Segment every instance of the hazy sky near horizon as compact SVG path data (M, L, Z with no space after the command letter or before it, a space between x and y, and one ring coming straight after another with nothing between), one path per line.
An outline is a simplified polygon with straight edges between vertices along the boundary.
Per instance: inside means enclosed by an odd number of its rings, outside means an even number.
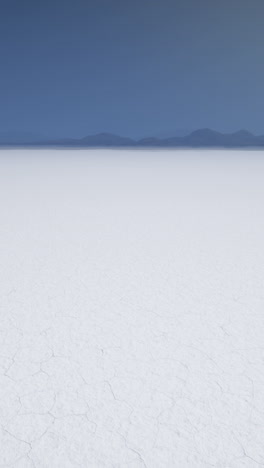
M167 132L173 134L173 129L183 128L190 129L209 127L223 131L232 131L241 128L264 134L263 102L264 61L264 0L138 0L48 0L41 2L34 0L1 0L0 29L0 56L1 60L0 87L0 131L20 130L55 136L80 136L101 131L108 131L130 136L142 136Z

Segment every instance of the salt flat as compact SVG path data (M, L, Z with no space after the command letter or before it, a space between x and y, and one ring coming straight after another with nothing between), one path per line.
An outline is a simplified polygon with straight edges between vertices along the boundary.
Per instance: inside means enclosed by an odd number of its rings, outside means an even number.
M123 467L174 468L252 468L264 466L264 187L264 152L257 151L25 150L1 150L0 158L0 466L19 468Z

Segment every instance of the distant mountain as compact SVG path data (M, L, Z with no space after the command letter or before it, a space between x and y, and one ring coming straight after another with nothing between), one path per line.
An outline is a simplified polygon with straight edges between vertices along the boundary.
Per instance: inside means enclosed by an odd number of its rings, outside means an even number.
M134 146L136 143L136 141L132 139L127 137L123 137L109 133L98 133L100 134L91 135L78 139L68 138L56 140L50 140L46 142L39 142L41 145L56 146L73 146L73 147L77 146L82 147L111 147L130 146Z
M226 135L228 141L230 145L237 146L238 142L242 145L246 146L250 146L255 144L259 144L261 141L261 137L258 137L254 135L246 130L242 130Z
M151 147L154 146L158 146L162 145L163 139L152 137L148 137L150 138L146 138L139 140L136 142L137 146L147 146Z
M11 137L11 135L3 137L0 132L0 145L11 146L16 146L65 147L128 147L166 147L171 148L188 147L207 148L214 147L225 148L258 147L264 147L264 136L256 136L246 130L242 130L232 133L223 133L207 128L196 130L187 135L164 138L151 137L138 140L109 133L99 133L94 135L90 135L79 139L70 138L47 140L40 138L39 139L26 137L25 134Z
M224 134L207 128L194 131L188 135L184 137L180 138L170 138L162 141L162 146L177 147L227 147L225 148L234 147L256 147L264 145L264 138L256 136L249 132L245 130L241 130L233 133Z
M176 136L169 138L161 138L151 137L137 140L108 133L102 133L85 137L77 140L71 139L54 142L56 144L68 146L95 147L179 147L232 147L253 147L264 146L264 137L254 135L246 130L242 130L232 133L226 134L215 131L208 128L196 130L185 136Z
M184 142L191 146L199 146L203 145L210 146L217 146L222 144L224 140L224 135L219 132L212 130L208 128L204 128L206 129L201 129L194 131L189 135L183 138Z
M127 137L123 137L109 133L100 133L98 134L85 137L80 140L79 139L80 145L89 146L107 146L105 147L111 146L115 147L116 146L134 146L136 141L132 139Z
M135 139L140 140L151 138L164 139L169 138L173 135L175 137L181 137L186 136L191 133L192 130L191 129L179 128L172 128L171 130L155 132L154 131L150 137L149 133L148 135L142 135Z

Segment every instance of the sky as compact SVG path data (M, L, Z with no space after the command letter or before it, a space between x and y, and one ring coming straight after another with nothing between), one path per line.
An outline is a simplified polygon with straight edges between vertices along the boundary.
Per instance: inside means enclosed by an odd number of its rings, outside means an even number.
M264 134L264 30L263 26L264 10L263 0L86 0L1 0L0 31L0 132L13 131L22 131L51 136L83 136L99 132L111 132L134 137L167 134L175 134L178 129L194 129L208 127L222 131L233 131L244 128L259 134Z

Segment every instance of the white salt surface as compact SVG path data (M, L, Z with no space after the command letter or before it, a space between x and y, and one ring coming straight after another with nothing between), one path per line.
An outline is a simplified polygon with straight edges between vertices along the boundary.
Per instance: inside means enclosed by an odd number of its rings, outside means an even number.
M262 151L73 151L1 150L0 156L0 466L19 468L101 468L201 468L252 468L264 466L264 155Z

